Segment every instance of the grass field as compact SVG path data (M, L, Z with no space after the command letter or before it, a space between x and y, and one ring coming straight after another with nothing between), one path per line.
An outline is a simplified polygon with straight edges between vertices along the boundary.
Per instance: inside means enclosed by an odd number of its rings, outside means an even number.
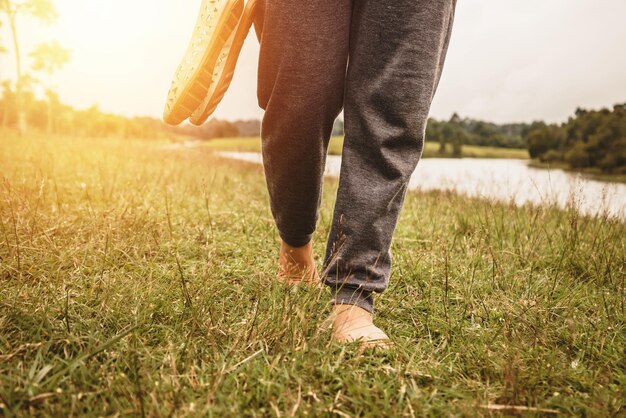
M523 149L511 149L492 147L466 145L463 148L463 153L462 157L469 158L501 158L524 159L529 158L527 150ZM259 138L225 138L223 139L216 139L204 142L203 146L216 149L223 150L249 152L261 152L261 143ZM451 154L441 154L438 152L439 148L439 144L434 142L426 142L423 154L423 158L446 157L451 157ZM329 155L341 155L343 144L343 137L336 136L331 139L328 151Z
M468 416L519 413L521 407L531 408L525 415L623 416L626 412L625 313L626 228L622 222L581 217L573 209L563 211L548 207L517 207L442 193L408 193L393 245L393 271L390 290L377 300L377 321L397 343L390 352L366 352L360 357L356 347L329 344L327 289L286 289L275 282L278 239L269 210L262 167L218 158L206 147L172 150L153 142L113 140L19 138L3 132L0 139L0 415L111 416ZM315 246L316 255L322 256L337 183L327 180Z

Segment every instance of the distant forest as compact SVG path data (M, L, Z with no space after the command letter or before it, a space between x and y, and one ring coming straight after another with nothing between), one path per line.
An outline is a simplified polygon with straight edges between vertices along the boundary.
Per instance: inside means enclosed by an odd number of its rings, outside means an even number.
M497 124L479 120L463 118L456 114L446 121L430 118L425 136L428 141L437 142L443 154L461 155L463 145L476 145L509 148L528 148L530 157L545 163L558 163L574 169L592 169L606 173L626 174L626 104L619 104L610 109L593 110L577 109L574 116L563 124L547 124L541 121L531 123ZM158 119L150 117L134 117L130 118L101 111L96 105L81 111L61 102L56 94L48 89L46 100L37 99L32 89L25 88L21 94L28 127L54 134L93 137L162 138L176 139L182 136L203 139L260 135L261 124L259 120L229 121L213 119L199 127L184 124L176 127L168 126ZM9 81L0 83L0 128L16 128L18 119L15 109L15 91ZM343 135L343 122L338 120L333 131L335 135Z
M101 111L98 106L93 106L87 109L79 110L61 102L57 94L50 90L46 90L46 100L37 99L33 90L28 88L28 83L22 92L22 104L28 128L46 132L50 134L93 137L115 137L151 139L166 138L174 139L181 136L203 139L244 136L258 136L260 132L260 120L246 120L230 122L213 119L200 127L183 124L175 127L167 125L159 119L148 117L126 117ZM16 93L11 83L5 80L0 85L0 128L18 129L18 113L16 109Z
M22 101L28 126L54 134L99 137L115 136L143 138L160 138L179 135L203 139L244 136L260 136L261 124L259 120L231 121L213 119L200 127L184 124L174 127L164 124L161 120L149 117L136 117L130 118L101 111L96 105L81 111L61 102L56 94L48 89L46 100L37 99L32 89L24 88L22 94ZM427 140L439 142L443 152L449 147L456 151L463 145L479 145L512 148L525 148L526 144L521 134L530 126L526 124L508 124L502 125L471 119L462 119L456 114L448 121L441 121L430 119L427 132ZM16 128L18 119L15 108L16 94L9 81L5 81L1 84L0 111L0 126L7 128ZM333 131L334 135L343 135L343 122L338 120Z
M427 139L439 142L441 151L451 145L453 154L461 155L462 145L477 145L516 148L528 148L530 157L543 163L555 164L567 168L610 174L626 174L626 103L614 105L613 109L589 110L579 108L567 122L559 124L549 124L539 121L528 124L507 124L501 125L470 119L462 119L456 114L448 121L430 120L427 130Z
M455 113L448 121L442 121L431 118L429 121L426 132L426 137L428 141L438 142L442 153L446 152L448 147L452 147L452 155L460 156L462 153L462 145L475 145L505 148L526 148L526 143L524 139L524 134L530 125L522 123L510 124L503 124L499 125L494 123L467 118L463 119Z
M592 169L611 174L626 174L626 103L615 105L612 110L607 109L595 110L576 109L575 116L562 124L546 124L542 122L534 122L524 133L531 158L547 163L563 163L574 169Z

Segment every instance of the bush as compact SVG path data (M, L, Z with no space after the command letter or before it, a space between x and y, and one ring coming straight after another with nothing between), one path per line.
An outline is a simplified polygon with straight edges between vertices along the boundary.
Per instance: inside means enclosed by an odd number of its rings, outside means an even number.
M590 159L584 144L582 143L576 143L571 150L565 153L565 161L573 168L582 168L589 167L590 163Z
M604 171L609 172L616 168L619 164L618 163L618 158L614 154L608 153L602 157L598 163L598 166Z
M556 150L549 150L539 157L540 161L545 162L549 162L549 163L561 161L563 160L563 156L562 156L561 152L560 152Z

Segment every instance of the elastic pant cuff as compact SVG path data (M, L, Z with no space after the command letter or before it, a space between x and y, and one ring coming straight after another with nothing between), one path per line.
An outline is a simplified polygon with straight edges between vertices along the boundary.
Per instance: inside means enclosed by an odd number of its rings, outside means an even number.
M288 235L280 231L279 230L279 235L282 240L287 244L292 247L301 247L307 244L311 241L313 234L299 235Z
M356 288L343 286L332 291L333 293L333 297L331 303L335 305L340 304L356 305L366 310L372 314L374 310L374 304L372 292Z

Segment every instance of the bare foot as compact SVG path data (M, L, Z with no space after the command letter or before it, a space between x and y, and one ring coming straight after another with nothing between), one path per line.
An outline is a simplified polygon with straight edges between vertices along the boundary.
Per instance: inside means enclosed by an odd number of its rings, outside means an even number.
M380 329L373 324L373 315L364 309L355 305L341 304L333 305L333 310L331 315L333 322L332 338L337 342L344 343L358 341L364 346L371 347L389 348L391 343L388 336Z
M308 283L309 284L320 283L320 278L316 269L312 247L312 241L301 247L292 247L281 240L279 263L279 268L277 278L280 282L288 284Z

